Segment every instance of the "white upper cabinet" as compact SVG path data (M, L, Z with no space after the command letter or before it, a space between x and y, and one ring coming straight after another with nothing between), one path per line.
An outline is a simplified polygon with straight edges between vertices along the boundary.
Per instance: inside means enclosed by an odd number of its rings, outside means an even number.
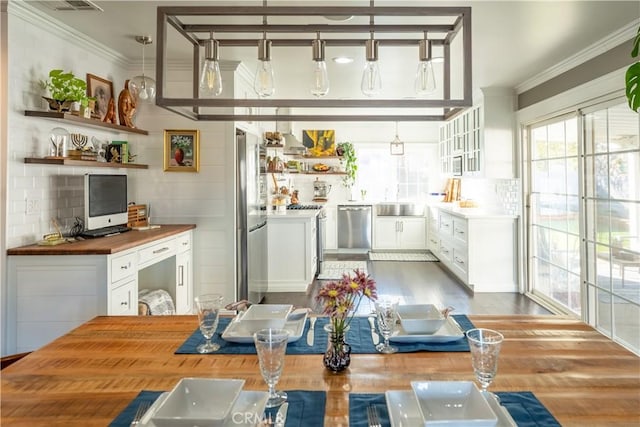
M468 110L441 126L439 143L441 170L442 174L457 176L479 176L489 178L503 178L507 179L515 177L514 162L514 128L515 94L511 88L483 88L482 93L482 103Z

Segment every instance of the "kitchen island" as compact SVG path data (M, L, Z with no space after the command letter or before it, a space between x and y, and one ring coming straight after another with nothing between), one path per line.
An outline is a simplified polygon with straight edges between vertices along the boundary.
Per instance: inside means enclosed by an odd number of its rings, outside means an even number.
M271 212L267 213L268 231L268 262L269 292L303 292L307 291L308 286L312 284L318 268L318 216L323 214L322 209L290 209L281 213Z
M246 390L266 390L256 355L174 354L175 350L197 329L197 318L193 316L126 316L122 317L97 317L3 370L1 378L1 425L6 426L106 426L143 390L170 390L183 377L230 378L244 379ZM496 378L491 387L491 391L531 391L563 426L631 426L640 423L640 358L579 320L561 316L512 316L474 315L468 316L475 326L499 330L505 337ZM324 368L321 355L287 355L278 390L322 390L327 392L324 426L349 426L348 405L350 393L382 393L387 390L409 390L411 380L473 380L470 354L466 352L417 352L387 355L375 354L357 354L352 356L350 368L342 374L331 374Z

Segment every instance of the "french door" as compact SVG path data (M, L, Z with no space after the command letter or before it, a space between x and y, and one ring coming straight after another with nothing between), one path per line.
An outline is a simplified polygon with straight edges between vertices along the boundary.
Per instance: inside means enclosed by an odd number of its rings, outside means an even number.
M586 108L573 114L530 125L528 131L529 208L527 233L528 245L528 286L531 293L559 311L571 313L581 317L607 335L636 352L640 352L640 115L630 110L623 100Z

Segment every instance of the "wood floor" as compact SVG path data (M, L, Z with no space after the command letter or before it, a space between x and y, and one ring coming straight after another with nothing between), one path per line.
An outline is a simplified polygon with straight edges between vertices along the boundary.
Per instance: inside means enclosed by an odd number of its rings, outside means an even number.
M454 307L454 313L463 314L551 314L550 312L527 297L518 293L482 293L472 294L449 273L439 266L439 262L413 262L367 261L368 272L376 281L379 295L393 296L402 304L432 303L440 307ZM324 282L316 280L307 292L292 293L286 292L267 293L263 303L289 303L299 307L310 307L316 312L322 312L315 299L318 286ZM348 255L350 260L367 260L366 255ZM365 304L359 311L367 314L372 308ZM339 256L333 255L326 259L344 259L344 255Z

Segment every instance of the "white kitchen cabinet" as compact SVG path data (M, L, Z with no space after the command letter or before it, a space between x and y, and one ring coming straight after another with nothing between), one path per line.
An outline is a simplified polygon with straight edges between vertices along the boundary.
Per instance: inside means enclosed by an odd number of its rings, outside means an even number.
M336 251L337 249L337 206L326 206L323 208L326 214L325 231L325 250Z
M305 292L314 279L317 267L317 222L316 218L317 212L310 214L301 214L269 215L268 220L268 275L269 279L268 292Z
M14 353L34 350L98 315L138 315L138 290L142 288L167 290L174 300L178 314L191 313L192 284L191 231L188 226L163 226L158 230L134 231L115 236L49 247L40 247L33 245L8 250L8 302L8 353ZM107 242L114 242L111 248Z
M516 233L517 229L516 218L510 215L470 214L429 207L429 238L428 247L439 259L444 266L453 273L474 292L518 292L517 251Z
M440 139L439 144L441 172L447 175L455 174L453 169L454 159L461 160L462 169L461 174L465 176L479 176L487 178L500 178L509 179L515 177L514 166L514 127L515 95L512 89L506 88L482 88L483 97L482 103L462 113L440 127Z
M374 228L373 249L378 250L391 250L395 249L404 250L423 250L427 248L425 217L376 217L374 223Z

